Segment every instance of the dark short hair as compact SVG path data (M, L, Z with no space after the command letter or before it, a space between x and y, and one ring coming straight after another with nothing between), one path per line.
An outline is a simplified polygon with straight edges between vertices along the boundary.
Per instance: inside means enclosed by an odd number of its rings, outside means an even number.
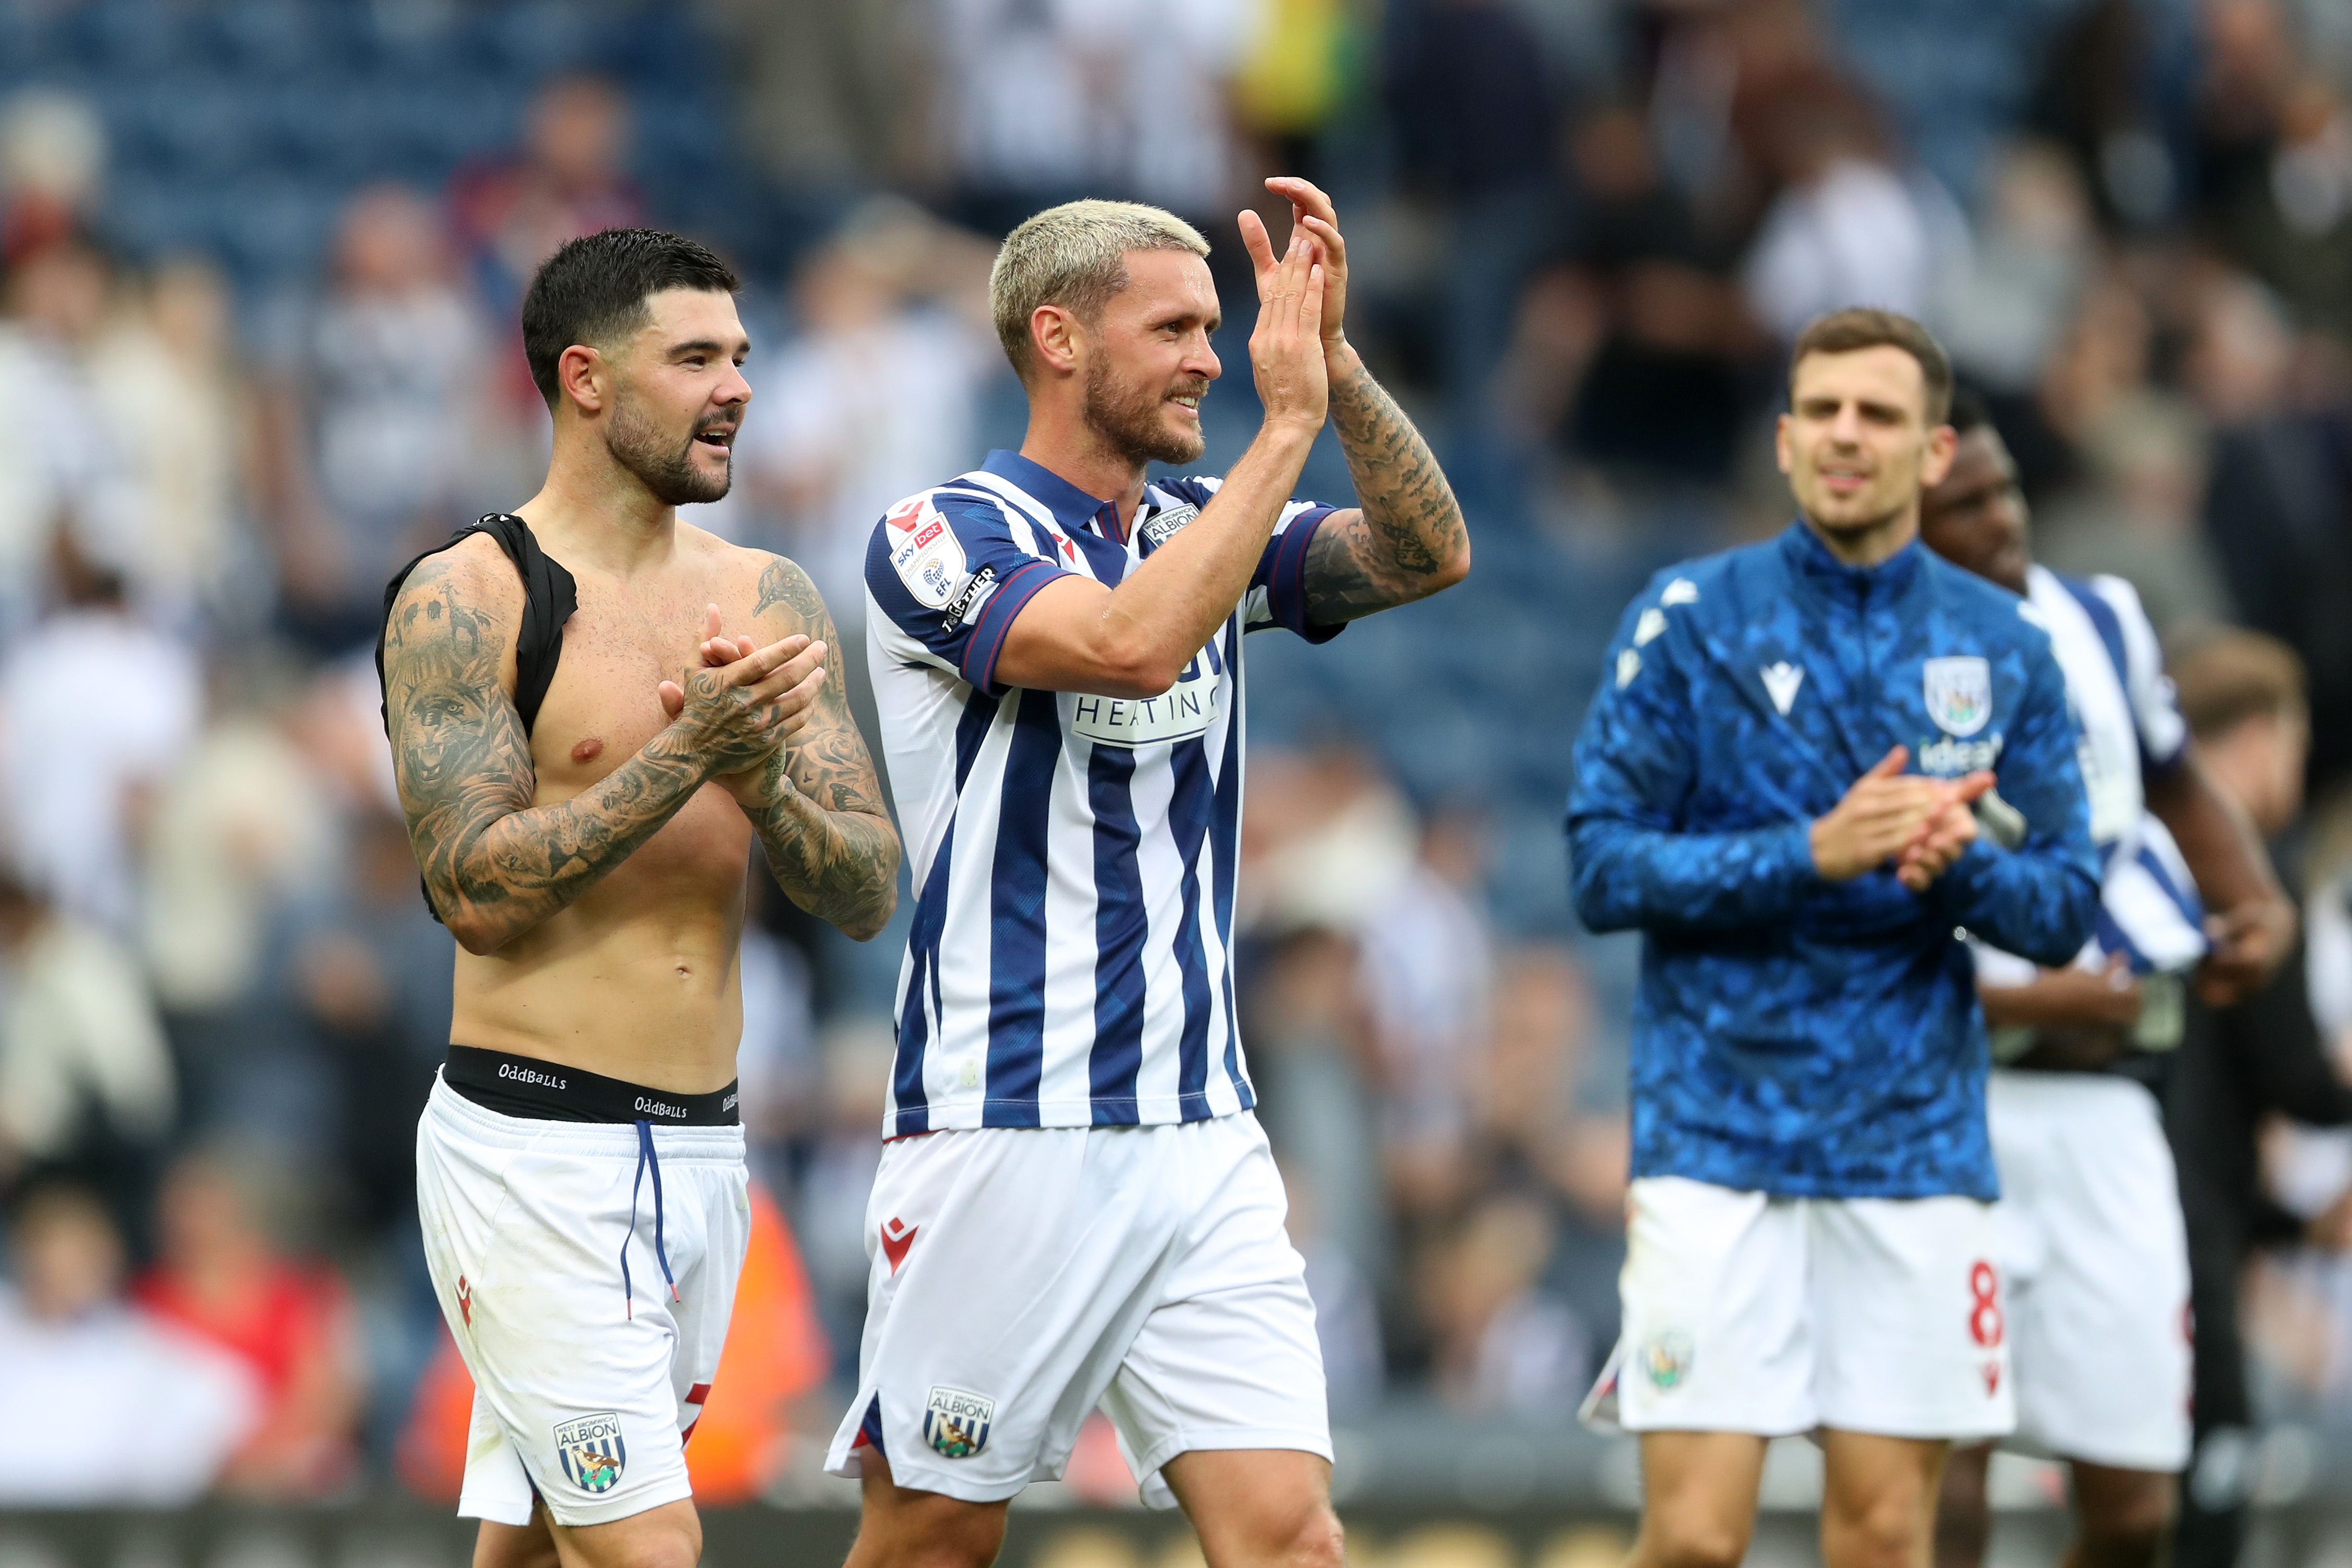
M520 309L524 348L534 382L552 408L559 395L558 363L565 350L577 344L602 349L644 326L650 315L646 300L654 294L677 287L733 294L740 286L736 274L713 252L691 239L661 230L639 227L609 229L565 242L540 267Z
M1952 392L1946 421L1958 436L1965 436L1978 430L1990 430L1998 434L1997 423L1983 398L1968 385L1958 385Z
M2246 719L2306 707L2306 682L2303 661L2288 644L2263 633L2238 629L2214 632L2177 651L2168 662L2179 707L2193 734L2202 737L2219 737Z
M1800 334L1792 349L1789 366L1790 390L1793 398L1797 365L1810 354L1843 354L1880 346L1893 346L1909 354L1920 367L1926 393L1927 423L1930 428L1945 423L1951 402L1954 381L1949 359L1927 329L1916 320L1895 312L1874 308L1850 308L1815 318Z

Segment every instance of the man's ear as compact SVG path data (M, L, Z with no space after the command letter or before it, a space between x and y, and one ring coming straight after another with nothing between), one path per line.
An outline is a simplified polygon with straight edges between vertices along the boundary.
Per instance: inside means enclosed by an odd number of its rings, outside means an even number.
M579 343L567 348L558 359L559 402L569 402L583 416L593 417L603 411L611 393L611 365L596 349Z
M1948 423L1937 426L1930 433L1921 471L1921 480L1924 487L1931 487L1941 483L1948 475L1956 455L1958 436L1954 429Z
M1785 413L1777 416L1774 435L1775 455L1779 471L1785 475L1794 473L1794 452L1791 433L1791 416Z
M1040 369L1063 375L1076 372L1083 352L1084 329L1073 313L1060 305L1041 305L1031 314L1030 328L1033 351Z

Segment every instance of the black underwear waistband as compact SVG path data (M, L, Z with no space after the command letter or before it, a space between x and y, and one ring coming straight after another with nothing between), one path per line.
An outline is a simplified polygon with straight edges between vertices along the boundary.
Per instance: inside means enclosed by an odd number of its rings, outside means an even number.
M739 1087L735 1082L711 1093L688 1094L653 1089L575 1068L502 1051L451 1044L441 1078L450 1089L474 1103L498 1113L520 1118L613 1124L646 1122L656 1126L730 1126L740 1124Z

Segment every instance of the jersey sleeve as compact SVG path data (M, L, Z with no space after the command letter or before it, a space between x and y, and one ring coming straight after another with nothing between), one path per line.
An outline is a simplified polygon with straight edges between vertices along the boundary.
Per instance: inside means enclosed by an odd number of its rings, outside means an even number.
M1242 606L1245 632L1284 627L1314 644L1329 641L1345 629L1345 623L1317 624L1308 620L1305 575L1307 550L1316 531L1338 508L1328 504L1295 498L1286 503L1255 570ZM1222 484L1211 476L1161 482L1159 488L1192 505L1204 507Z
M2122 632L2126 666L2123 674L2139 744L2143 773L2160 776L2178 767L2186 753L2189 732L2179 710L2174 685L2164 669L2160 641L2133 585L2119 577L2103 576L2091 580L2093 588L2115 612Z
M1595 932L1626 929L1734 929L1790 915L1821 881L1813 865L1808 821L1744 831L1697 833L1678 831L1696 773L1696 697L1675 655L1665 617L1692 612L1661 605L1661 579L1629 606L1610 648L1601 685L1577 739L1566 824L1573 898L1580 917Z
M1002 695L993 674L1008 631L1020 610L1045 584L1072 573L1055 558L1054 544L1026 519L1010 513L991 497L928 491L896 506L877 523L869 544L866 575L868 596L881 618L879 643L884 653L906 664L928 664L959 676L989 695Z
M2077 733L2061 671L2044 636L2025 651L2025 682L2016 718L2009 728L1995 769L1998 793L2025 819L2025 836L2014 850L2003 850L1981 834L1931 886L1927 896L1955 923L2002 950L2051 968L2069 966L2093 934L2099 907L2102 865L2090 838L2087 800L2077 761Z

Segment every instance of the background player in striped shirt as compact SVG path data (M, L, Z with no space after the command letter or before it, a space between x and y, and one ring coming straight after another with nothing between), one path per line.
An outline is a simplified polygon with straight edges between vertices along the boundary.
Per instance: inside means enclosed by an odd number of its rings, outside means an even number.
M2029 517L2013 461L1979 402L1962 395L1950 413L1958 442L1949 473L1924 494L1921 533L1929 549L2024 597L2047 626L2083 733L2079 749L2094 839L2105 866L2097 933L2069 968L2051 969L1979 946L1978 979L1997 1065L1988 1086L1988 1122L2003 1193L1994 1214L2018 1411L2014 1447L2071 1459L2079 1530L2076 1561L2126 1568L2154 1562L2176 1509L2177 1478L2190 1458L2189 1264L2175 1171L2154 1093L2181 1035L2183 987L2194 979L2210 1000L2231 1001L2265 982L2291 946L2295 920L2253 832L2204 777L2165 675L2156 634L2133 589L2119 578L2065 579L2031 561ZM1984 1556L1988 1447L1958 1450L1948 1467L1937 1536L1939 1568L1973 1568Z
M995 324L1031 400L1024 448L895 507L876 527L867 563L869 649L882 735L918 898L901 984L886 1148L868 1212L872 1270L859 1387L828 1463L864 1480L866 1514L852 1563L988 1563L1002 1538L1005 1503L1031 1480L1057 1475L1084 1417L1101 1403L1151 1504L1186 1508L1213 1563L1339 1562L1339 1527L1328 1500L1329 1442L1314 1318L1234 1027L1231 943L1242 779L1244 632L1274 624L1322 642L1351 619L1437 591L1467 572L1469 541L1454 497L1423 441L1357 358L1343 332L1348 255L1329 200L1304 180L1275 180L1295 220L1280 257L1254 214L1241 215L1261 301L1250 353L1265 422L1224 478L1146 480L1150 462L1190 463L1202 452L1197 404L1222 369L1209 340L1222 315L1200 235L1156 208L1084 201L1036 214L1005 240L991 276ZM1361 504L1347 510L1292 500L1291 491L1328 412Z

